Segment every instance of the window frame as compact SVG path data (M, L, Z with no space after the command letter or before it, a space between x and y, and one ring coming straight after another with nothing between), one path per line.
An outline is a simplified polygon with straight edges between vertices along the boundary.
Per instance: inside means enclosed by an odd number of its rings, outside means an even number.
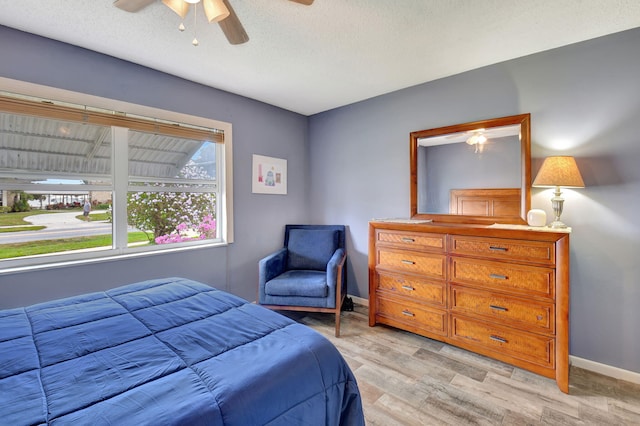
M220 231L219 235L220 239L215 241L207 240L141 247L126 247L127 222L127 202L116 203L117 194L124 194L124 201L129 188L128 162L122 160L123 156L127 160L127 148L115 143L116 138L125 137L130 129L101 122L94 124L111 125L113 134L112 149L112 186L114 193L114 221L112 231L114 245L111 249L93 252L72 252L3 260L0 274L10 272L64 266L72 264L115 260L121 258L162 254L178 251L225 245L233 242L233 172L232 127L231 123L105 98L0 77L0 91L0 95L16 94L50 101L37 107L51 107L55 118L65 119L56 115L56 107L83 106L93 113L116 116L121 119L120 123L133 122L137 127L132 130L147 131L154 130L158 133L168 130L171 134L191 138L195 135L207 134L201 129L214 129L222 132L222 137L211 138L213 142L217 142L217 151L221 156L216 168L217 176L216 223ZM179 123L184 126L176 126L172 123Z

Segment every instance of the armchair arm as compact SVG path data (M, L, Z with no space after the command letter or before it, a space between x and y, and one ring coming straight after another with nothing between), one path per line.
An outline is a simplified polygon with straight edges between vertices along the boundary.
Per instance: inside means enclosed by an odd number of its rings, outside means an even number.
M342 302L342 298L346 293L346 281L344 278L344 265L346 258L346 252L343 248L339 248L334 253L327 265L327 284L329 287L329 300L335 300L337 308Z
M265 257L259 261L259 300L264 300L265 292L264 288L266 283L267 282L285 271L287 248L283 248Z

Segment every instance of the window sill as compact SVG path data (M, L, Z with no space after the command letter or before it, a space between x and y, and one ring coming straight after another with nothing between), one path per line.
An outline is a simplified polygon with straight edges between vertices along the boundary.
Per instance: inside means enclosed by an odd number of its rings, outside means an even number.
M187 251L228 246L229 242L213 242L194 245L192 244L154 250L136 250L136 248L128 248L125 252L117 253L113 250L106 253L94 253L88 257L42 263L28 265L8 266L10 267L0 269L0 276L10 274L67 267L97 263L117 261L149 256L154 256Z

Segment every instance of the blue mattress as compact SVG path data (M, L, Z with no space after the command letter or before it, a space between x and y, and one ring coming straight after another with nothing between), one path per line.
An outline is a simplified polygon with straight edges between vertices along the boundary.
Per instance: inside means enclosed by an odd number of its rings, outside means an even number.
M318 333L283 316L220 290L187 279L171 278L137 283L107 291L44 303L23 308L0 311L0 424L17 425L53 424L128 425L364 425L361 400L354 376L334 346Z

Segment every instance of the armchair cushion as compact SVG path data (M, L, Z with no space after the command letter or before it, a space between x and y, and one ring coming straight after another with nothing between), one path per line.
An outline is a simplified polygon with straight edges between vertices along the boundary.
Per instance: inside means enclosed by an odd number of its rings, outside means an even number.
M328 296L328 287L326 281L326 272L322 271L298 270L290 270L265 283L265 293L271 296L304 297L310 297L323 298Z
M327 264L338 247L339 243L339 232L335 230L303 229L290 229L288 240L287 270L309 270L326 271Z

